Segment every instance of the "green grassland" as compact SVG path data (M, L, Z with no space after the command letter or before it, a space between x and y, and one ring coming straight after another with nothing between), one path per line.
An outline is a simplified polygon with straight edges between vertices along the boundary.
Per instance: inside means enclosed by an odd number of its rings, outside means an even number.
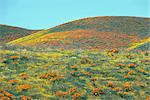
M144 100L149 98L150 92L149 84L150 74L150 61L148 52L136 51L132 52L119 50L119 52L115 52L101 51L95 49L87 50L74 49L70 50L59 49L31 48L7 46L1 46L0 49L0 98L19 100L31 100L29 99L36 100Z

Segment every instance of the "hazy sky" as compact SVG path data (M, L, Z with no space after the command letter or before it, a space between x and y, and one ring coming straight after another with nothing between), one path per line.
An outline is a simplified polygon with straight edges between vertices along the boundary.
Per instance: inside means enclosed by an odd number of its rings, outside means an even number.
M0 0L0 24L5 24L9 25L18 26L30 29L43 29L48 28L70 21L86 17L99 16L133 16L150 17L150 10L149 6L150 6L149 2L150 0Z

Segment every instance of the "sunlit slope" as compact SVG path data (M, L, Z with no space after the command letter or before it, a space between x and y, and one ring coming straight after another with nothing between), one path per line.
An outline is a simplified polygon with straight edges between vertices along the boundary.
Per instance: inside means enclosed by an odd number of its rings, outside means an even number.
M48 30L41 30L43 31L39 31L37 32L22 38L17 39L6 44L14 44L23 45L24 43L24 46L26 42L32 42L37 39L41 39L39 38L44 35L47 31Z
M146 50L150 49L150 37L145 39L138 41L140 42L135 42L131 43L131 46L126 50L132 50L136 49L141 50Z

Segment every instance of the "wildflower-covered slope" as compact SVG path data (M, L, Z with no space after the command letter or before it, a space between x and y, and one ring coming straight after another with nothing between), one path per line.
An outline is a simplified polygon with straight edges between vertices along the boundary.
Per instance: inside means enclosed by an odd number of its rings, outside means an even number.
M10 42L7 44L14 44L26 46L33 46L63 48L81 48L85 49L90 48L96 48L104 50L106 49L117 48L124 48L128 47L130 43L136 42L149 36L150 30L150 20L149 18L129 17L94 17L90 18L87 18L74 21L70 22L51 28L47 30L41 31L25 37Z

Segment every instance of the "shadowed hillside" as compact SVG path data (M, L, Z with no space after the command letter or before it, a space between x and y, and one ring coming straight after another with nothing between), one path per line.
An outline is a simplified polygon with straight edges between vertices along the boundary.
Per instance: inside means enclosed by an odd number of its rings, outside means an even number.
M30 30L22 28L12 26L4 25L0 24L0 43L5 43L19 38L32 34L34 32L38 32L35 30Z

